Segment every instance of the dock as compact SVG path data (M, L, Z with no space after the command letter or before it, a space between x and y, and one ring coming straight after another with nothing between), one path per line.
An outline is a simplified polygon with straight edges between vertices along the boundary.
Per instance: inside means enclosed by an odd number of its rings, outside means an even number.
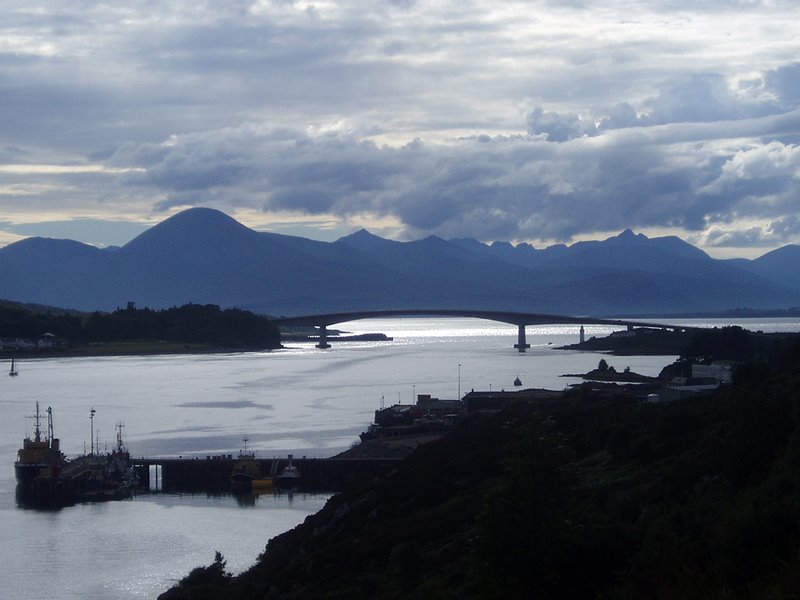
M131 458L138 475L141 488L145 490L152 489L168 492L224 492L230 490L230 476L237 459L236 455L225 454L200 457L149 457ZM304 458L293 457L291 463L301 471L301 489L308 491L338 491L348 484L369 479L394 467L402 459L396 458ZM290 463L288 458L255 458L264 477L274 477Z

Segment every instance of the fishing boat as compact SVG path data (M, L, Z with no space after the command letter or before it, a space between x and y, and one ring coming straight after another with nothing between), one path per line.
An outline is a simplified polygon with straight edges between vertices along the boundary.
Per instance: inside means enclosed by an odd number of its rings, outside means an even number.
M122 441L122 424L117 425L117 445L111 453L95 455L93 447L92 452L70 460L60 451L60 440L54 436L52 407L47 408L47 435L43 434L41 428L42 416L37 402L34 417L34 435L24 439L15 464L18 496L28 503L65 504L77 501L112 499L129 496L138 485L138 477L129 454Z
M260 463L256 458L254 453L248 452L247 447L248 438L243 438L244 446L234 463L230 477L230 483L232 491L239 492L251 492L255 490L267 490L272 488L273 482L271 478L262 475Z
M9 374L9 376L17 376L18 374L18 370L16 364L16 362L14 358L11 359L11 364Z
M116 443L112 452L104 454L91 454L81 456L69 461L69 466L64 469L64 474L78 482L76 486L79 498L83 500L95 500L123 498L129 496L138 485L138 475L133 466L129 453L122 440L122 423L117 423Z
M288 489L293 489L299 486L301 479L301 475L299 469L292 464L293 455L289 454L288 457L289 463L277 476L276 481L279 488Z
M47 434L43 436L41 429L42 418L38 401L36 403L35 414L31 417L34 421L34 433L33 438L26 436L23 441L23 447L18 450L17 459L14 464L17 483L27 486L31 485L33 481L40 477L48 474L58 476L63 468L66 460L60 449L60 441L53 436L52 408L48 407L47 412Z

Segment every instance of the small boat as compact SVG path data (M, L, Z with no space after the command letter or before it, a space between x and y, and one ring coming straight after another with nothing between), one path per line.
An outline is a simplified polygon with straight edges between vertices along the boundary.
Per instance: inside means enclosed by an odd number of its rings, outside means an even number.
M9 376L16 376L19 374L16 366L16 362L14 358L11 359L11 364L9 374Z
M514 381L513 384L514 386L518 386L517 387L522 385L521 379L517 376Z
M285 489L293 489L299 487L301 476L299 469L292 464L293 455L288 455L289 463L278 475L276 479L278 487Z
M244 438L244 448L240 452L238 457L234 463L229 480L232 490L236 492L251 492L255 490L266 490L272 488L273 482L270 477L266 477L261 474L261 467L254 453L247 451L246 443L248 439Z

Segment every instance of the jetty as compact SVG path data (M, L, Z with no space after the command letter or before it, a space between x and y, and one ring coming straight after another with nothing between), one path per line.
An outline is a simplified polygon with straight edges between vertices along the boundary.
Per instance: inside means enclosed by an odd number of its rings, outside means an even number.
M197 492L224 493L230 490L230 477L237 459L232 453L199 457L147 457L131 458L143 490L157 490L167 492ZM304 491L327 491L334 492L353 482L368 480L400 463L401 458L299 458L295 456L291 458L255 458L255 462L259 465L261 473L274 478L291 462L303 474L300 488Z

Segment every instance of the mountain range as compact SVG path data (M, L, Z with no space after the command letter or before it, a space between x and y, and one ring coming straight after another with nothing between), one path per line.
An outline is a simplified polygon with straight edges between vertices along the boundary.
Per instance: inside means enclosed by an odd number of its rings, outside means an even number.
M602 316L709 312L733 309L782 309L800 306L800 245L785 246L756 259L718 260L675 236L652 238L627 230L609 239L537 249L528 244L493 243L489 245L470 238L446 240L434 236L411 242L389 241L362 230L331 243L252 230L217 210L193 207L165 220L121 247L99 248L73 241L33 237L0 248L0 298L88 311L113 309L133 301L140 307L165 308L191 302L236 307L271 316L384 309L462 308Z

